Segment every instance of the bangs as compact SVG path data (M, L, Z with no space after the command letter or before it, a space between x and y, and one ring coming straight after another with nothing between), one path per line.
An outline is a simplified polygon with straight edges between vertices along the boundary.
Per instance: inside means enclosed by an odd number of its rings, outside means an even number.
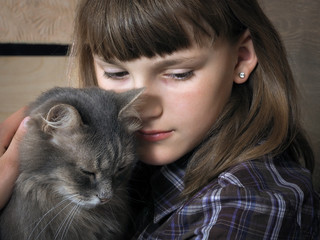
M117 59L121 61L127 61L143 57L141 56L150 58L159 55L171 54L175 51L190 47L195 43L200 45L204 43L204 39L213 41L214 35L211 29L200 24L204 23L199 14L195 14L197 8L193 1L183 1L161 0L153 1L117 0L105 0L90 4L92 14L87 14L87 19L81 19L85 26L86 32L84 41L91 50L92 53L104 58L105 60L112 59Z

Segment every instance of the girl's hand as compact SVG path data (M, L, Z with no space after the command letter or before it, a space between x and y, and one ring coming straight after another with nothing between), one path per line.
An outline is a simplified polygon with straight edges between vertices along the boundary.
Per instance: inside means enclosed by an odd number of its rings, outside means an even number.
M19 173L18 149L19 143L23 136L26 131L25 124L29 117L24 118L25 114L26 106L18 111L13 114L2 123L0 125L0 209L2 209L10 198L14 185Z

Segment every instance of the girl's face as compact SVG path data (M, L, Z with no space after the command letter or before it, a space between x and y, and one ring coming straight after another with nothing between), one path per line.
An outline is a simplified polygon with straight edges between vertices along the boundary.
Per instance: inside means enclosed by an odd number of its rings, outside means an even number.
M164 165L174 162L198 145L208 132L224 107L230 96L238 58L237 48L224 41L217 39L213 46L204 47L194 46L162 57L158 56L151 58L142 57L136 60L123 62L115 60L111 62L107 62L95 55L95 66L98 84L102 88L108 90L114 90L119 92L135 88L145 87L145 100L140 112L144 127L137 133L139 141L139 153L143 162L154 165Z

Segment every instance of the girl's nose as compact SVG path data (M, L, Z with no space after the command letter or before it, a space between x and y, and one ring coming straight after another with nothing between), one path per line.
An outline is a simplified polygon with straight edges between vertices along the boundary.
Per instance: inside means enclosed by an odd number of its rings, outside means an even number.
M163 111L161 98L161 94L159 94L159 90L156 83L157 83L156 79L155 79L151 76L147 74L143 74L139 73L141 74L134 77L134 88L145 88L143 93L141 97L142 99L142 103L139 108L138 110L141 118L143 122L156 118L162 115Z
M160 98L154 95L151 95L147 93L142 96L142 104L140 108L139 106L139 113L142 120L143 121L148 121L146 120L157 118L161 116L163 112L163 110Z

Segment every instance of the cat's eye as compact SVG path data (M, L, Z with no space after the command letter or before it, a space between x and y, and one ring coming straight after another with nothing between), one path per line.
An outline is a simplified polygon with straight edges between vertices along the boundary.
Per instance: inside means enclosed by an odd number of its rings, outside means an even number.
M80 170L83 174L88 176L91 177L95 178L95 173L88 171L82 168L80 168Z
M127 166L123 166L119 167L117 171L119 172L117 173L121 173L127 169Z

